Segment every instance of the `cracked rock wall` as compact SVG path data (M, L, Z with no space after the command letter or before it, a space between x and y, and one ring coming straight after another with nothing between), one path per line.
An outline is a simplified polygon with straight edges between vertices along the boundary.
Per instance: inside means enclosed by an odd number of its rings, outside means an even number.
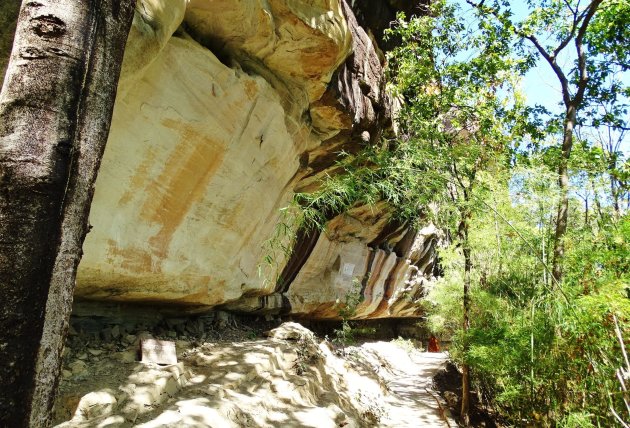
M336 0L139 0L128 42L109 140L97 182L90 220L93 228L86 238L75 295L77 299L148 302L206 308L219 305L250 312L287 312L313 318L337 318L339 300L349 293L360 292L364 298L356 313L359 318L418 316L424 281L431 277L437 233L432 227L416 232L394 222L386 206L361 207L332 219L325 233L302 234L290 259L276 260L278 270L261 279L258 269L267 251L263 244L273 235L280 209L288 204L294 192L315 190L322 175L335 172L334 162L339 151L355 152L370 144L378 144L383 133L391 133L391 101L385 92L381 32L385 25L366 10L367 3ZM398 8L395 1L369 1L389 19ZM280 276L283 283L268 280Z

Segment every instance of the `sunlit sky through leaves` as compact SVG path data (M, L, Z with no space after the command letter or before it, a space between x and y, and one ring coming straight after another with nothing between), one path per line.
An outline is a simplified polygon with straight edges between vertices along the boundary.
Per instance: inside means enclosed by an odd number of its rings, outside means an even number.
M550 111L556 113L560 113L563 108L561 105L562 96L561 94L560 83L548 64L541 58L536 67L530 70L524 77L522 83L522 89L527 98L528 104L533 105L541 105ZM511 2L511 7L515 21L519 21L530 13L526 0L517 0ZM575 58L574 48L571 44L564 49L559 57L558 62L564 70L569 70ZM465 19L469 21L471 26L475 25L474 20L474 15L470 5L464 0L451 0L460 7L460 12ZM621 148L628 156L630 153L630 139L626 138L622 144ZM630 85L630 76L626 73L623 79L625 83Z

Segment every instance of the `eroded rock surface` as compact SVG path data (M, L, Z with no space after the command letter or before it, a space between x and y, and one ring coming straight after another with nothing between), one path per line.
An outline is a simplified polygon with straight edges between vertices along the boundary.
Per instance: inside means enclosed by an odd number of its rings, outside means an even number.
M322 176L335 173L335 161L340 150L353 153L368 145L380 144L382 134L391 133L392 103L386 92L383 74L382 29L388 24L371 17L364 3L342 0L189 0L139 0L128 42L109 140L97 182L90 220L93 227L85 242L76 293L78 299L150 302L208 307L222 305L241 311L290 313L317 318L339 317L339 302L352 293L363 295L355 316L359 318L417 316L424 283L432 274L437 233L432 227L417 232L395 222L386 206L360 207L332 219L326 233L301 232L292 257L277 256L261 278L259 267L269 250L265 243L273 236L281 208L286 206L294 193L315 190ZM395 1L374 1L374 10L387 10L387 23L398 8Z
M273 233L278 209L285 205L290 194L288 187L299 166L299 153L305 148L289 133L278 94L263 78L226 67L209 51L191 39L175 37L171 39L139 80L117 101L111 134L99 177L90 220L95 227L86 239L84 257L79 271L77 295L81 297L132 300L169 300L187 303L214 305L236 299L249 290L259 290L258 263L263 255L261 245Z

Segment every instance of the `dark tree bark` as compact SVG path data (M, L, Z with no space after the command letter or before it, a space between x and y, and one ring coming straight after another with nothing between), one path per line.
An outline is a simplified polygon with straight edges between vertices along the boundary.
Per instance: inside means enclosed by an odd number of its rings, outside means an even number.
M463 213L458 232L462 245L462 251L464 258L464 272L463 295L463 321L462 326L465 337L470 328L470 295L472 262L472 257L469 239L469 225L471 214L469 210L465 209ZM464 426L469 426L470 422L469 412L470 408L470 367L465 361L462 365L462 400L460 412L460 417ZM468 338L464 337L464 360L469 349L468 344ZM466 202L468 202L468 194L466 191Z
M87 220L96 176L107 138L125 44L133 14L134 0L25 0L20 10L13 48L0 98L0 296L0 427L43 426L47 424L60 369L61 356L82 243L88 228Z

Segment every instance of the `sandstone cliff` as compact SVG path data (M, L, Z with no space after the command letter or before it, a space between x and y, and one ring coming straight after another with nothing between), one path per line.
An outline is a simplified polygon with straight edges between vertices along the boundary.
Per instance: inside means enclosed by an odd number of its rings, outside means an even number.
M368 144L378 144L383 133L391 132L391 101L386 94L383 74L382 31L399 7L396 1L302 0L139 0L128 43L109 141L100 172L90 218L93 228L86 239L76 293L78 299L150 302L207 307L222 305L241 311L284 312L319 318L337 317L338 303L349 293L361 293L364 298L357 311L358 318L418 316L420 311L416 302L422 295L424 281L432 274L437 233L431 226L416 232L394 222L386 206L360 207L332 219L325 233L301 233L290 258L276 258L275 269L259 274L260 261L265 257L265 242L273 235L280 209L288 204L294 192L313 190L324 173L334 173L338 151L353 152Z

